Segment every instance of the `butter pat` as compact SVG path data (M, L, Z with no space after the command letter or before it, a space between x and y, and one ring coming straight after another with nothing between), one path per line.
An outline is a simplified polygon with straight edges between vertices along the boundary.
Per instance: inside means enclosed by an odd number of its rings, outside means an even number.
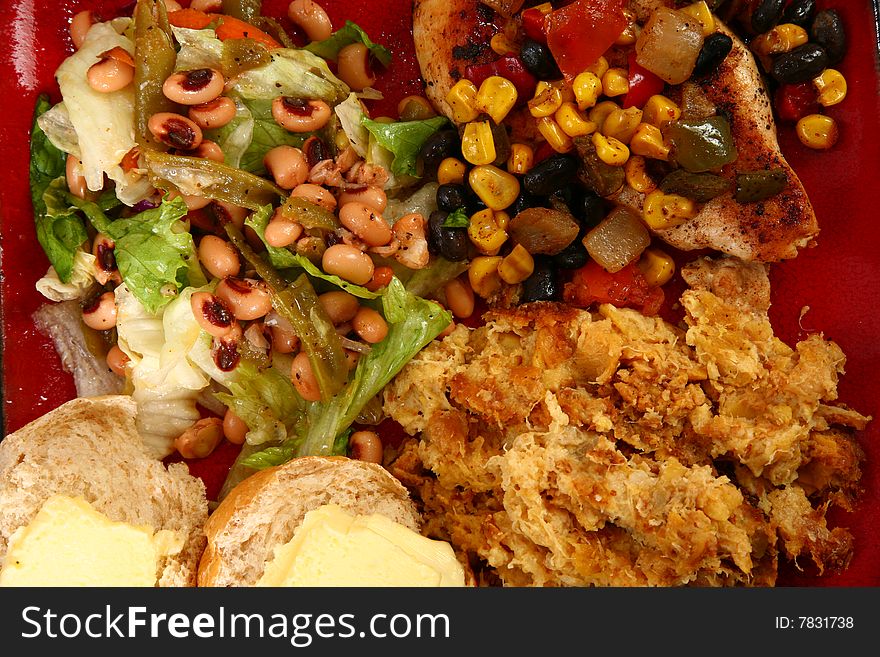
M273 559L269 561L257 586L294 586L411 587L464 586L464 573L449 543L428 539L381 515L355 516L332 504L320 507L307 513L300 528L289 542L276 548Z
M164 530L154 533L150 527L112 521L81 498L56 495L49 498L29 524L20 528L11 536L6 556L0 574L0 586L109 586L156 586L159 558L179 552L183 546L183 539L174 532Z

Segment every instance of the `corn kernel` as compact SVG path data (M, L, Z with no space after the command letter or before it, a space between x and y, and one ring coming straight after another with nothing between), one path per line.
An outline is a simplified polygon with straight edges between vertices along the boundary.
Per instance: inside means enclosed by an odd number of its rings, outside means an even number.
M545 117L538 120L537 125L538 132L544 137L547 142L556 152L563 153L570 151L573 147L573 141L562 129L556 121L551 117Z
M585 71L576 76L572 84L572 89L576 99L579 109L583 111L594 106L602 92L602 83L600 77L593 72Z
M696 216L697 212L696 207L693 201L682 196L671 194L666 194L658 190L648 194L645 199L643 209L643 216L645 221L652 230L662 230L676 226Z
M506 209L515 201L520 192L520 183L517 178L493 165L482 165L473 167L467 177L471 188L486 205L490 209L497 211Z
M509 173L522 175L528 172L532 167L534 163L534 150L526 144L515 143L511 145L511 150L507 165Z
M461 146L462 154L467 161L475 165L481 165L490 164L495 161L497 155L490 123L486 121L472 121L466 125L462 137Z
M629 144L631 150L634 154L661 160L667 160L669 156L670 148L664 143L662 134L659 128L648 123L640 123L637 127Z
M704 0L699 1L678 10L697 20L700 24L702 29L702 33L704 37L711 35L715 30L715 20L709 7Z
M495 222L501 229L506 231L510 221L510 217L508 213L503 210L495 211L494 217Z
M623 166L629 158L629 150L627 146L618 140L612 137L607 137L597 132L592 135L592 141L596 149L597 155L602 161L611 166Z
M466 165L458 159L453 157L448 157L443 160L439 166L437 175L439 185L452 183L459 184L463 183L466 170Z
M573 102L564 102L554 116L556 121L565 134L571 137L583 136L590 134L596 130L596 125L582 116Z
M820 114L811 114L800 119L796 125L796 132L799 139L805 146L818 150L830 149L837 142L839 135L837 124L832 117Z
M455 123L462 124L476 119L479 115L476 98L478 90L474 84L468 80L462 79L453 86L447 95L446 100L450 106L452 114L452 118Z
M654 287L662 286L670 280L674 274L675 270L675 262L670 256L660 249L650 248L644 251L637 265L639 269L645 278L649 286Z
M495 220L494 213L491 209L487 208L471 215L468 230L468 235L470 240L482 255L496 255L508 238L506 231L499 227Z
M642 110L635 107L631 107L626 109L615 109L610 112L603 123L602 132L605 136L612 137L624 143L629 143L635 133L637 128L640 124L643 114Z
M514 84L505 78L498 76L490 76L481 84L476 97L476 107L490 116L496 124L500 124L515 105L519 94Z
M535 264L533 256L521 244L517 244L513 249L510 254L506 256L498 266L498 272L501 279L506 283L513 285L521 282L528 278L533 272Z
M540 118L553 115L559 108L563 101L560 87L551 84L545 81L538 81L534 98L528 102L528 107L532 116L536 118Z
M628 72L624 69L620 68L609 68L601 78L603 89L603 94L609 97L613 97L626 94L629 90Z
M636 23L636 15L630 10L624 8L623 13L628 22L627 26L617 39L613 42L616 46L624 46L633 45L637 40L639 33L639 29Z
M468 267L468 279L472 289L479 296L483 298L489 298L500 290L502 281L498 272L498 267L502 260L501 256L479 256L472 259Z
M804 28L794 24L787 23L776 26L764 34L758 36L751 41L750 46L754 53L762 57L767 57L777 54L788 52L801 45L806 44L810 37Z
M507 35L503 32L498 32L490 39L490 47L495 53L504 56L516 52L516 47Z
M625 177L628 185L640 193L647 194L655 190L657 186L653 179L647 174L645 157L638 155L634 155L628 159L625 165Z
M607 60L604 56L600 56L598 60L593 64L585 69L585 72L590 72L594 74L601 79L608 70L609 68L609 64Z
M838 70L828 68L824 70L820 75L813 80L813 84L818 93L818 103L824 107L835 105L843 101L847 94L847 83L845 78Z
M590 121L596 124L597 130L601 131L609 114L615 110L620 109L618 105L613 101L608 100L598 103L590 112L588 116Z
M681 115L681 111L678 105L668 98L659 94L650 97L643 107L643 121L661 129L670 123L679 119Z

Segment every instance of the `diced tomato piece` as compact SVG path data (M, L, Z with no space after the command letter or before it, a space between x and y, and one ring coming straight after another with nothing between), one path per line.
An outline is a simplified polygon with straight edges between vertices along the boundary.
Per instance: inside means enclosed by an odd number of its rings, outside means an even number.
M577 0L571 4L552 12L546 17L547 43L560 69L568 81L596 62L624 31L628 24L627 19L623 12L625 0Z
M811 80L798 84L783 84L777 89L774 99L774 106L781 121L796 122L805 116L819 112L818 94Z
M547 36L545 26L545 20L546 14L535 8L529 8L521 14L522 28L528 38L546 45L547 43Z
M650 287L641 272L635 264L631 264L614 273L608 272L593 260L586 265L575 271L572 280L564 287L564 301L578 307L587 308L594 303L609 303L618 307L626 307L638 309L646 315L655 315L659 311L664 299L663 289L656 287Z
M662 92L665 85L664 81L656 75L638 64L635 51L629 53L628 62L628 74L629 90L624 98L622 107L625 109L631 107L643 107L649 98Z
M518 99L524 102L533 96L538 81L525 67L521 59L515 55L507 55L497 60L486 64L466 66L465 77L479 87L484 80L491 76L498 76L508 79L517 89Z
M553 155L557 153L548 142L544 141L537 148L534 153L533 160L533 166Z

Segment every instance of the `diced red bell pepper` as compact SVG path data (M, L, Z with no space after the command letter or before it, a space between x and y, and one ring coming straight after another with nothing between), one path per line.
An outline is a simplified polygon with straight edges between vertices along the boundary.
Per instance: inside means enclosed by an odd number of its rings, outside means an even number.
M642 108L649 98L662 92L665 85L664 81L656 75L637 63L635 50L628 55L628 75L629 89L623 100L622 108L637 107Z
M548 45L561 71L569 82L577 75L596 62L627 28L628 21L623 12L625 0L577 0L571 4L550 13L545 20Z
M811 81L797 84L783 84L777 89L774 100L774 104L778 117L783 121L796 122L810 114L818 113L819 107L817 91Z
M664 295L662 288L649 286L644 276L635 264L631 264L614 273L608 272L593 260L586 265L575 271L572 280L564 287L564 301L578 307L587 308L594 303L609 303L615 306L639 309L645 315L656 315L662 306Z
M546 14L535 8L529 8L521 14L522 28L528 38L541 43L547 46L547 36L545 26L545 20Z
M498 76L508 79L517 89L518 97L522 102L533 97L538 80L527 70L519 57L511 54L489 63L480 65L471 65L466 67L464 76L478 87L489 76Z
M548 142L544 141L537 148L534 153L533 160L533 165L536 165L542 161L557 153Z

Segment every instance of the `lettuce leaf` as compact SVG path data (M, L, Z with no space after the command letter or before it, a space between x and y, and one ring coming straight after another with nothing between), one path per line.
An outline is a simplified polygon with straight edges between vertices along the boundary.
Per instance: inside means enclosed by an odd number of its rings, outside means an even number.
M362 124L362 121L368 117L361 102L354 93L351 93L346 100L335 107L334 111L342 128L349 140L351 146L360 157L365 158L368 152L370 138L370 134Z
M286 248L279 248L270 246L266 243L264 233L273 211L272 206L264 206L261 210L250 215L245 221L245 225L251 227L257 234L266 246L270 262L276 269L301 268L310 276L326 281L344 290L357 297L365 299L375 299L382 295L345 280L335 275L325 273L306 257L292 252Z
M389 67L392 57L391 52L384 47L373 42L362 28L348 19L343 27L332 34L328 39L308 44L305 49L321 57L336 62L340 49L355 43L362 43L367 47L373 57L381 63L385 68Z
M155 313L175 297L180 290L188 285L203 286L207 281L199 266L193 239L180 220L188 214L186 204L181 197L170 200L164 199L159 207L132 216L111 221L97 204L82 200L68 194L67 200L83 211L96 229L112 238L116 244L114 251L118 268L123 280L131 291L150 313Z
M460 207L448 215L441 226L448 228L469 228L470 220L464 207Z
M426 120L407 121L388 123L380 123L367 118L362 119L362 124L371 134L379 144L393 154L393 160L391 164L391 172L398 176L404 175L417 176L416 159L426 140L447 124L448 120L444 117L434 117Z
M256 99L271 100L279 96L289 96L297 98L320 99L333 106L344 100L350 93L349 87L332 73L324 59L303 49L278 48L271 51L272 62L244 71L229 82L229 89L245 99L250 100Z

